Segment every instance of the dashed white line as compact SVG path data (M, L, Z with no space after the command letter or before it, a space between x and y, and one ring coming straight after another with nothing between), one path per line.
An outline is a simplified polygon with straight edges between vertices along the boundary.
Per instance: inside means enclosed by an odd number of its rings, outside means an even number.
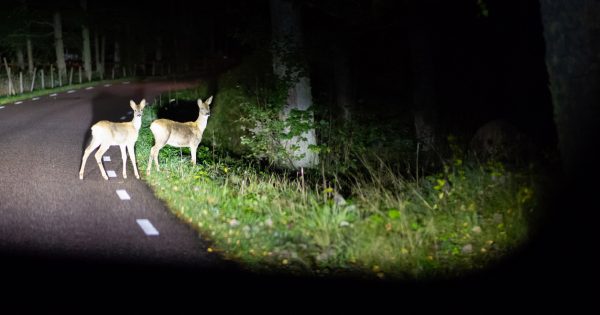
M16 105L21 104L24 102L20 101L18 101L13 104L18 104Z
M121 84L127 84L131 83L128 81L126 81Z
M107 173L108 177L113 177L111 178L117 177L116 172L112 170L108 170Z
M90 86L85 88L86 90L90 90L94 88L95 87Z
M111 160L111 157L109 156L103 156L103 161L108 162L112 161Z
M119 189L121 190L116 190L116 192L121 200L130 200L131 198L128 193L123 189Z
M132 111L128 111L127 114L132 114L134 112Z
M110 84L105 84L104 87L109 87L112 85Z
M50 97L54 97L58 95L57 93L54 93L49 95Z
M36 101L40 99L39 97L35 97L30 100L35 101Z
M0 106L0 110L1 109L5 108L5 106Z
M76 90L71 90L67 91L68 95L69 94L76 92Z
M148 219L137 219L136 221L138 224L142 229L146 235L151 236L155 235L159 235L159 234L158 230L154 227Z
M126 119L126 116L123 116L119 118L122 120Z

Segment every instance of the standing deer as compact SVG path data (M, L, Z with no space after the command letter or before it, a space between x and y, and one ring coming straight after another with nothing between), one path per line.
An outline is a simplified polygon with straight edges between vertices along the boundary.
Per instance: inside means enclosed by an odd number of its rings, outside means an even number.
M150 128L153 134L155 140L155 144L151 149L147 170L147 174L150 174L153 160L158 171L160 171L158 160L158 152L167 144L176 147L189 147L191 151L191 159L193 164L196 165L196 156L197 148L201 141L203 133L207 125L208 118L210 115L210 105L213 97L211 96L204 102L199 98L197 102L199 109L199 115L196 121L182 123L166 119L158 119L152 122Z
M91 152L100 146L95 157L103 178L109 180L102 163L102 157L111 145L119 145L121 152L123 163L123 178L127 178L126 171L126 164L127 156L125 147L127 147L135 175L139 180L139 176L137 168L134 148L142 122L142 115L146 102L144 98L138 105L132 100L130 100L130 105L134 112L132 121L128 122L112 122L104 120L98 122L91 127L92 135L92 139L85 151L82 160L81 168L79 174L79 178L83 179L84 170L87 159Z

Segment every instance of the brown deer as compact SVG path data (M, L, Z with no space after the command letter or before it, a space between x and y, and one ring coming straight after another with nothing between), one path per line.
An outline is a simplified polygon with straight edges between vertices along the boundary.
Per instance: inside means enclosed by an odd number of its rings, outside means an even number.
M166 119L158 119L152 122L150 128L154 136L155 144L151 149L147 170L147 174L150 174L153 160L158 171L160 171L158 160L158 153L166 144L176 147L189 147L191 151L191 159L193 164L196 165L196 156L197 148L201 141L203 133L207 125L208 118L210 115L210 105L213 97L211 96L204 102L200 99L196 100L199 107L199 115L196 121L186 122L177 122Z
M130 105L134 112L132 121L128 122L112 122L104 120L98 122L91 127L92 135L91 141L84 153L78 178L83 179L84 170L87 159L91 152L98 147L100 147L96 153L95 157L103 178L109 180L102 163L102 157L111 145L117 145L120 147L123 163L123 178L127 178L126 171L126 159L127 161L126 146L129 153L135 175L139 179L134 149L142 122L142 115L146 102L144 98L138 105L131 99Z

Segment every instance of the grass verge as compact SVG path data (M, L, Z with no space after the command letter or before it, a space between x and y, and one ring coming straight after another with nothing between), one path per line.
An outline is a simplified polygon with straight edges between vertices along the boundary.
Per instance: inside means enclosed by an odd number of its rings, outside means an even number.
M192 167L188 149L165 147L160 152L161 173L154 170L150 176L144 175L153 138L148 126L156 116L156 107L146 111L136 150L139 167L144 178L160 199L164 200L173 213L213 242L208 251L221 253L226 258L238 261L251 270L258 272L304 275L351 276L397 279L422 279L432 277L452 277L476 270L484 269L521 246L531 234L531 220L536 216L536 180L529 170L507 171L501 163L467 165L458 159L439 173L414 181L397 174L382 162L377 164L361 159L364 171L335 185L320 172L309 172L303 175L266 169L250 161L229 158L202 144L198 150L198 165ZM198 91L178 93L179 98L196 100ZM343 196L336 190L341 183L347 187Z

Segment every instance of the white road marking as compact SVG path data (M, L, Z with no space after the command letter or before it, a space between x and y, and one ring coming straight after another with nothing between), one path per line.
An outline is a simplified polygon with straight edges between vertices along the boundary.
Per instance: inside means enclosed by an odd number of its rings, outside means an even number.
M76 90L70 90L66 92L68 93L68 94L76 92Z
M103 156L103 161L108 162L112 161L111 160L111 157L109 156Z
M154 227L148 219L137 219L136 221L138 224L143 230L146 235L150 236L155 235L159 235L159 234L158 230Z
M1 109L5 108L5 106L0 106L0 110Z
M123 189L119 189L121 190L116 190L116 192L121 200L130 200L131 198L128 193Z
M117 177L116 172L112 170L108 170L107 173L108 177Z
M94 88L95 87L90 86L85 88L86 90L90 90Z
M109 87L112 85L110 84L105 84L104 87Z
M36 101L40 99L39 97L36 97L32 98L32 101Z
M132 114L134 112L132 111L128 111L127 114Z
M57 93L54 93L49 95L50 97L54 97L58 95Z
M24 103L22 101L18 101L13 104L19 104Z
M119 118L122 120L126 119L126 116L123 116Z
M126 81L121 84L127 84L131 83L128 81Z

